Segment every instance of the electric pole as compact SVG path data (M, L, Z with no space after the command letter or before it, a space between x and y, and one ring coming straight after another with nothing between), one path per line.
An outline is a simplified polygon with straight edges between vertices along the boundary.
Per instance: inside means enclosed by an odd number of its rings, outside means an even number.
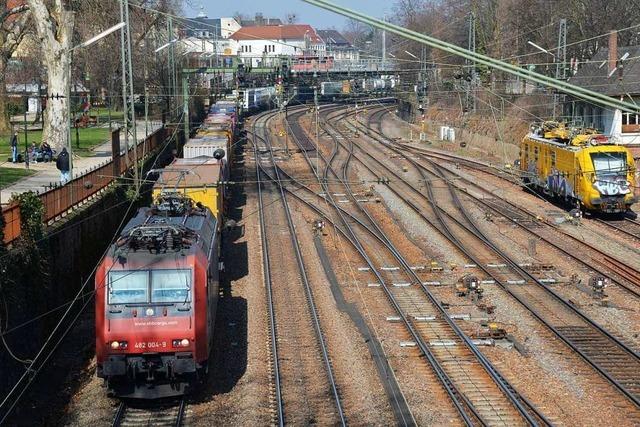
M176 112L176 105L178 105L176 100L177 86L177 81L175 63L175 49L173 25L172 17L170 15L167 19L168 45L168 61L169 83L168 91L170 100L169 105L170 110L169 115L170 121L174 121L172 119Z
M421 70L419 74L418 99L418 109L421 114L421 130L419 138L420 141L426 141L425 112L427 108L428 101L427 94L427 47L423 45L421 51L421 57L420 61L421 65Z
M382 69L385 70L386 60L386 30L383 30L382 33ZM386 23L387 18L385 13L384 20Z
M566 80L566 63L567 51L566 47L567 29L567 19L561 19L559 24L558 41L557 53L555 57L556 63L556 69L555 78L562 81ZM556 119L557 115L557 109L560 104L564 105L565 96L560 94L557 90L554 93L554 97L553 118ZM559 111L562 112L562 107Z
M476 61L467 59L466 61L469 73L466 77L466 105L467 111L475 112L477 105L475 95L475 91L477 83L476 66ZM475 14L473 11L468 14L468 51L475 53L476 51L476 19Z
M315 123L316 145L316 150L317 167L316 167L319 178L320 176L320 150L319 143L320 145L319 136L319 111L318 98L317 85L314 88L314 93L315 115Z
M131 161L128 153L130 145L130 140L133 147L134 184L137 194L139 190L138 160L137 145L137 138L134 99L133 76L131 54L131 42L129 14L129 0L120 0L120 14L121 22L125 23L121 30L121 56L122 72L123 116L124 138L127 164L129 165Z

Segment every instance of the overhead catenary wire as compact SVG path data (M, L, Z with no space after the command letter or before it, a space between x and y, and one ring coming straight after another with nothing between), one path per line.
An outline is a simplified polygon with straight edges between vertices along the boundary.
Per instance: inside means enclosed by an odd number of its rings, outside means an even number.
M588 99L601 105L640 113L638 106L628 102L617 100L602 94L562 81L554 79L532 71L526 70L499 60L465 49L429 36L424 35L368 16L364 14L334 4L324 0L302 0L306 2L374 26L439 49L477 62L484 65L519 76L528 80L561 90L562 92L576 96L582 99Z
M20 400L37 375L72 328L80 315L92 299L87 299L66 327L61 333L60 337L57 341L53 341L55 337L61 330L63 324L70 314L76 302L80 300L93 274L97 269L102 259L106 254L110 248L109 244L98 262L97 262L88 278L84 282L67 308L25 371L0 403L0 409L2 409L2 418L0 418L0 424L4 423L11 413L15 406ZM119 231L136 201L136 199L132 199L116 231L109 243L113 243L117 237ZM154 166L160 157L160 156L169 145L177 133L179 128L176 128L172 137L165 140L165 146L158 152L153 163ZM53 347L49 351L45 353L45 349L53 342ZM20 388L20 385L26 381L26 384ZM35 365L42 359L42 363ZM17 393L15 399L11 398ZM115 265L115 260L111 268Z

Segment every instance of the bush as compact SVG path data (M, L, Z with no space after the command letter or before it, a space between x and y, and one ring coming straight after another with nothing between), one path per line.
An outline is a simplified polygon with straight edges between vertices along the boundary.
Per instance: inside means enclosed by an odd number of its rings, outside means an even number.
M23 102L10 100L8 103L7 108L8 114L11 116L20 115L24 114L25 110L25 106Z

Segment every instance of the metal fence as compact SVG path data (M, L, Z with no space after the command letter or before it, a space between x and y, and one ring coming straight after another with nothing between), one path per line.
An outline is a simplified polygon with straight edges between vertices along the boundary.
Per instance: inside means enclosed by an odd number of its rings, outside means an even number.
M124 151L111 160L88 171L84 174L75 178L63 186L56 186L38 195L42 202L45 211L43 221L47 223L54 221L68 211L92 197L107 187L116 179L124 174L130 167L123 157ZM14 202L1 210L4 218L4 243L9 244L20 236L20 208L18 203ZM143 159L163 143L166 134L165 129L161 127L137 145L138 159ZM129 155L133 158L133 148L129 150Z

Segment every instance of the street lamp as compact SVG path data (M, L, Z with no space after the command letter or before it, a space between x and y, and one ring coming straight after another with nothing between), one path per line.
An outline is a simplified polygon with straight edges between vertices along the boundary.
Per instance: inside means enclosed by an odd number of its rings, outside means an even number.
M552 56L554 59L555 61L555 55L551 52L545 49L531 41L528 41L527 43L535 48L540 51L544 53L546 53Z
M168 47L177 42L179 40L176 38L172 40L157 48L154 52L154 53L158 53Z
M418 57L412 53L406 50L404 50L405 53L412 57L416 59L418 59Z
M69 121L68 126L69 126L68 135L67 146L69 157L69 172L70 180L73 179L73 161L72 150L71 121L71 93L72 71L72 57L71 53L76 49L88 47L103 38L124 27L127 23L121 22L114 26L76 46L67 50L68 64L68 75L67 96Z

